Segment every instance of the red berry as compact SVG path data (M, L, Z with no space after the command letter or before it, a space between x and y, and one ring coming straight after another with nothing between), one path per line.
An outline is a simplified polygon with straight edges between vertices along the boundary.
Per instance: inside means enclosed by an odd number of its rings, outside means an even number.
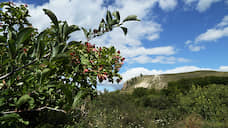
M22 50L26 53L27 53L27 49L25 48Z
M95 48L93 48L92 51L95 52L98 50Z
M120 54L120 51L118 49L117 53Z
M87 52L90 52L90 50L91 49L87 48Z
M93 32L96 33L99 31L95 29L94 28Z
M125 59L126 58L122 58L121 61L124 61Z
M93 60L89 60L91 61L89 62L93 64L95 62Z
M116 80L118 84L119 83L122 81L119 79Z
M107 79L107 75L103 75L103 80L106 80Z
M88 69L84 69L83 73L87 73L89 70Z
M24 5L27 9L28 5L27 4Z

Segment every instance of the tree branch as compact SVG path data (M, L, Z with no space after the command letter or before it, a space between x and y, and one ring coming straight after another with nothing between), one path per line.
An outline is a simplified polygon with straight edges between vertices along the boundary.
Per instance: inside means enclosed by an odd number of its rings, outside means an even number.
M37 60L36 58L35 60L34 60L31 62L27 64L26 64L23 66L11 71L11 72L8 73L2 76L0 76L0 80L2 80L12 75L13 73L18 71L24 68L25 68L30 65L35 63ZM43 57L45 58L50 54L47 54Z
M43 107L32 110L22 111L14 111L2 112L2 114L8 114L17 113L28 112L41 111L46 109L49 110L58 112L62 112L62 113L66 114L66 111L62 110L63 109L58 109L45 106Z
M31 62L27 64L26 64L23 66L11 71L11 72L4 75L0 77L0 80L4 79L12 75L13 73L18 71L36 62L37 60L36 59Z
M10 76L14 73L13 69L12 71L0 77L0 80L4 79Z

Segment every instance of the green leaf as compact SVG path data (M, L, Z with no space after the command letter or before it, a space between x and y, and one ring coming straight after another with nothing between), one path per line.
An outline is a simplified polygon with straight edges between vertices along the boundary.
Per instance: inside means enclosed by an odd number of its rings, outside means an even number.
M81 101L85 93L85 92L81 90L82 91L77 92L79 93L74 97L73 105L72 103L72 109L75 109L77 106Z
M81 43L81 41L72 41L68 43L68 46L79 46Z
M44 46L45 48L44 43L45 42L41 41L39 42L38 43L37 50L36 51L36 55L38 60L43 56L44 52Z
M140 21L139 18L138 20L136 15L129 15L131 16L127 16L123 21L123 22L130 21Z
M61 88L66 96L68 102L71 103L72 103L73 99L72 95L72 91L70 87L71 86L67 84L63 86L61 86Z
M121 27L121 28L123 31L126 36L128 30L127 29L126 27Z
M81 64L85 65L89 65L90 63L88 59L84 56L82 54L81 59Z
M110 11L107 11L106 18L107 23L110 24L111 24L112 20L112 16Z
M6 42L6 38L4 36L0 35L0 42L6 43L4 42Z
M64 22L62 32L63 39L64 41L67 36L67 32L68 26L67 22Z
M34 99L27 94L26 94L22 96L21 96L17 102L16 103L17 108L19 108L26 103L27 103L31 106L28 107L33 108Z
M72 33L73 32L80 30L80 28L76 25L72 25L68 27L66 35L68 35Z
M120 22L116 19L115 19L113 20L112 20L110 25L113 26L111 25L115 25L119 23Z
M67 63L69 60L69 55L63 54L65 53L61 53L57 55L51 59L51 62L57 62L62 63L60 62L64 63L62 62Z
M11 59L14 59L16 52L16 45L14 40L9 40L8 42L9 48L9 52Z
M103 30L105 23L104 19L102 19L99 25L99 30L100 32L102 28Z
M59 52L59 45L54 47L53 47L52 51L52 55L51 58L55 57Z
M29 27L22 29L18 34L17 39L16 40L17 44L21 45L21 43L22 43L30 37L32 32L34 31L34 28Z
M47 9L43 9L43 11L44 11L46 15L48 15L51 20L55 25L56 26L58 26L58 20L55 14L51 11Z
M120 21L120 16L119 11L115 11L114 13L113 11L113 15L117 20L119 24Z
M8 2L3 2L1 3L0 4L0 8L2 8L6 5L9 5Z
M8 114L4 114L3 116L0 116L0 120L1 124L0 125L3 125L4 128L4 123L14 123L18 124L19 122L24 124L27 125L29 124L29 121L24 121L20 115L16 113L12 113Z
M45 68L42 72L42 77L46 77L51 70L50 68Z

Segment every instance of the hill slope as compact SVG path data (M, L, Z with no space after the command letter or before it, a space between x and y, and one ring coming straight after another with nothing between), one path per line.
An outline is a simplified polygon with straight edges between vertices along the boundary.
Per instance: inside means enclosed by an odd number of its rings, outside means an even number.
M132 90L134 88L142 87L146 88L150 88L161 89L167 87L168 83L168 82L172 81L176 81L182 79L191 78L202 77L211 76L224 77L228 77L228 72L222 72L206 70L204 70L200 71L188 72L184 73L170 74L152 75L139 76L131 79L125 82L122 89L124 91Z

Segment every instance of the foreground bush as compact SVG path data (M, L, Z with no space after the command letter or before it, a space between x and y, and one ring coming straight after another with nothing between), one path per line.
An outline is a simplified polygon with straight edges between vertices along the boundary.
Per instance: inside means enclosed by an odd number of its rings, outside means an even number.
M127 34L127 29L122 25L127 21L138 21L137 17L134 15L129 16L121 21L119 11L113 12L107 11L106 18L102 19L97 29L90 30L74 25L70 25L65 21L58 20L54 13L47 9L43 9L44 13L49 17L52 22L51 26L40 32L26 19L30 16L26 5L17 6L11 2L4 2L0 4L0 92L0 127L40 127L43 125L46 127L57 126L62 127L78 121L77 120L83 112L81 108L85 104L82 99L92 99L97 93L96 91L97 81L101 82L106 80L119 83L122 79L119 72L125 58L120 56L120 52L113 47L97 47L89 43L90 40L113 30L114 28L119 27L123 30L124 34ZM69 41L71 33L81 30L83 31L88 41Z

